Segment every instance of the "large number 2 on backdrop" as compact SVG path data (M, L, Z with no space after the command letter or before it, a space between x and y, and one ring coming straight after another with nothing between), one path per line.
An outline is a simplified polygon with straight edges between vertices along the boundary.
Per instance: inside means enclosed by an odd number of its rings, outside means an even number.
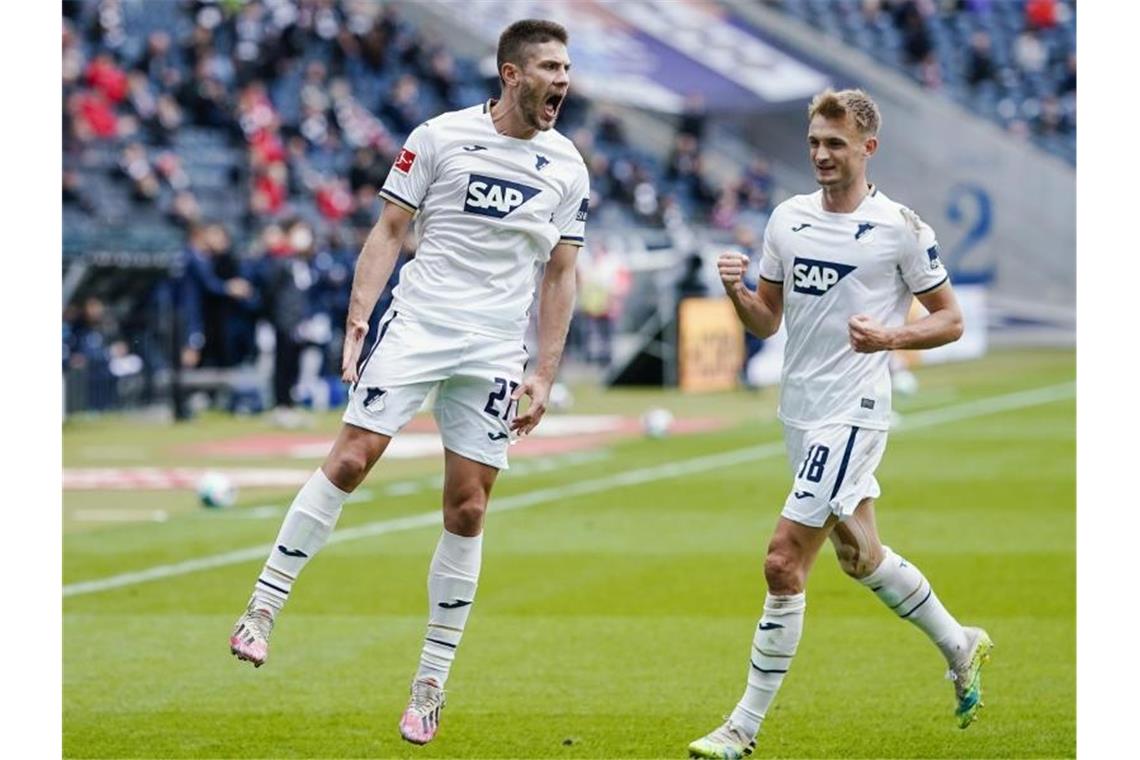
M995 273L994 263L977 261L978 256L971 257L971 253L977 250L984 239L990 235L993 219L992 200L987 191L980 186L971 184L959 184L950 188L946 216L953 225L965 228L962 238L954 245L943 252L944 263L951 272L955 283L984 283L992 281Z

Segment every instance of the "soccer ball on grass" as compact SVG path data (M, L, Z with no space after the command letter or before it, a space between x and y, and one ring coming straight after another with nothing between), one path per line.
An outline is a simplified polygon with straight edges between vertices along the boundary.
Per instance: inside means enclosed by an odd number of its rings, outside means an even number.
M210 508L226 508L231 506L236 502L237 490L232 481L228 476L218 472L207 472L197 481L197 494L203 506Z

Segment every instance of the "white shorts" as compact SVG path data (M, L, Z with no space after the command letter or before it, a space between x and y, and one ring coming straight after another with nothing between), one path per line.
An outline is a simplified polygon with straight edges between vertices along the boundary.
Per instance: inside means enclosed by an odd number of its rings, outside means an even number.
M521 339L516 342L419 321L390 309L381 320L376 340L361 361L358 381L350 394L343 422L392 437L417 413L429 393L439 386L433 411L446 450L499 469L508 468L509 423L517 412L517 403L509 399L522 380L528 356Z
M810 527L822 527L833 513L841 520L848 518L864 498L877 498L881 492L874 473L885 451L887 431L861 428L845 424L830 424L811 429L803 429L785 424L785 441L794 481L781 514L785 518Z

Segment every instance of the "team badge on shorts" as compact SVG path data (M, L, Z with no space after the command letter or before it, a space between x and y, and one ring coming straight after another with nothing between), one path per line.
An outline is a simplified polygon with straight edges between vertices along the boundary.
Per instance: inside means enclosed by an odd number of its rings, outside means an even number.
M362 405L365 410L372 413L376 413L382 411L385 403L384 396L388 392L384 389L369 386L366 390L366 395Z

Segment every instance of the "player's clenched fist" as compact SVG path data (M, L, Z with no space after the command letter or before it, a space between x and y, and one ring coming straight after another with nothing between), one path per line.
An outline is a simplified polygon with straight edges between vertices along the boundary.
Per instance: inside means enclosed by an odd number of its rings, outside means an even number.
M871 353L892 349L891 331L866 314L858 314L851 317L848 322L850 344L856 353Z
M721 254L717 261L718 271L723 285L728 293L743 288L743 277L748 265L748 258L740 252L730 251Z

